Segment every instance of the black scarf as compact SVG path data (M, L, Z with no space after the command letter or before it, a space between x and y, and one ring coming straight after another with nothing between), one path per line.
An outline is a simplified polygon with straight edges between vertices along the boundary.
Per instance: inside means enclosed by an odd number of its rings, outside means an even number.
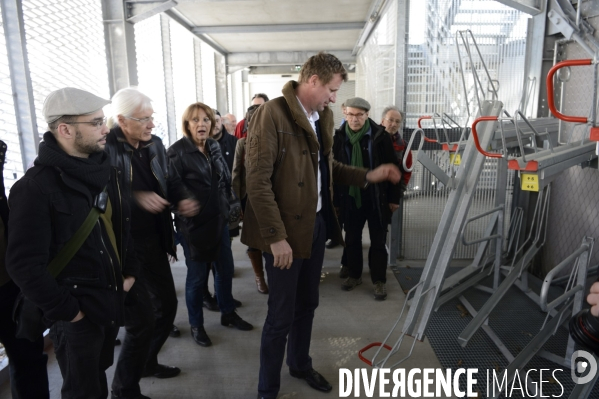
M43 137L43 142L40 143L38 157L34 160L34 165L55 167L59 168L62 172L86 186L90 191L94 195L102 191L108 183L110 175L110 161L106 153L103 151L96 153L90 154L89 158L80 158L69 155L60 148L56 139L51 132L46 132Z

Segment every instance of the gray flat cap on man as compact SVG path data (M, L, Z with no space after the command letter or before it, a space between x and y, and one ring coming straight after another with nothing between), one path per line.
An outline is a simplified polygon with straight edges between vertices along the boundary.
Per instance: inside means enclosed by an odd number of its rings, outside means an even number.
M368 111L370 110L371 106L368 101L362 98L358 97L354 97L349 99L345 101L345 106L347 107L363 109L363 110Z
M71 87L68 87L51 92L44 101L43 110L44 119L47 123L51 123L66 115L86 115L98 111L111 102L110 100L106 100L86 91Z

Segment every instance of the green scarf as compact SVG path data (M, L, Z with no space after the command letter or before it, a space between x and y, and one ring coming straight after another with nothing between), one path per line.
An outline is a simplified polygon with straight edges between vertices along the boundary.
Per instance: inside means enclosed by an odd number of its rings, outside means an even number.
M360 143L365 134L369 131L370 127L369 119L367 119L364 125L358 132L354 132L349 126L348 122L345 123L345 130L350 142L352 149L350 165L353 166L363 168L363 161ZM349 187L349 195L354 198L357 209L361 208L361 187L353 185Z

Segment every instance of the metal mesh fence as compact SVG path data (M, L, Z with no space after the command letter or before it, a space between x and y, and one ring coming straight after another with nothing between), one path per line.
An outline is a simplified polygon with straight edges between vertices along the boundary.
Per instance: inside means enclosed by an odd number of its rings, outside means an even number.
M356 68L356 95L364 98L371 103L370 116L377 120L385 107L395 103L396 40L397 30L397 2L392 2L382 16L376 28L372 33L358 57Z
M172 56L173 78L176 120L176 124L179 138L183 136L180 129L182 114L189 105L197 101L196 92L194 50L194 40L193 35L179 24L172 21L170 23L171 52Z
M17 179L21 177L24 172L19 140L11 83L5 39L4 30L0 28L0 139L7 144L6 162L4 166L4 183L8 191Z
M169 142L165 86L163 49L162 42L160 16L159 14L134 25L135 33L135 41L137 62L138 84L139 90L151 98L154 111L154 121L155 127L152 132L163 140L166 146Z
M566 170L555 179L553 183L548 222L547 240L542 253L542 272L547 273L580 246L583 236L599 238L599 210L597 206L599 198L599 172L594 168L582 168L578 165ZM567 115L590 116L593 92L593 87L598 83L593 81L593 67L573 67L570 72L570 78L562 85L556 84L555 98L560 99L560 89L564 88L560 111ZM589 127L584 125L575 126L571 123L562 123L563 131L560 138L562 142L582 140L583 136L588 137ZM560 52L568 60L590 58L589 54L583 51L577 43L565 43ZM599 264L599 253L596 246L591 257L591 265ZM599 17L587 19L595 28L599 28Z
M38 1L32 0L23 0L22 4L28 55L39 134L46 131L46 125L41 111L45 98L51 91L69 86L87 90L101 97L109 98L108 76L102 16L101 3L95 0L71 0L67 3L59 0Z
M201 43L202 75L203 99L204 103L213 108L217 108L216 91L216 76L215 68L214 51L210 46L203 42Z
M462 126L469 124L473 119L478 109L478 101L493 98L492 86L496 88L498 97L504 104L504 108L510 112L517 109L521 98L526 42L526 15L493 1L464 2L456 0L428 0L423 44L409 44L406 85L406 142L416 125L419 117L445 113ZM450 192L427 170L420 164L416 164L404 203L402 254L406 259L423 259L427 257ZM487 160L481 175L476 194L470 207L469 218L494 208L497 161ZM487 215L468 226L468 237L481 237L491 218ZM448 173L450 168L449 152L430 150L428 154L438 165ZM454 259L473 258L477 249L477 245L465 247L461 242L456 245ZM510 209L514 175L510 173L508 177L508 192L506 209ZM456 32L469 30L478 45L478 52L468 33L462 33L470 45L465 47L460 35L456 40ZM462 58L463 78L460 73L459 50ZM490 78L486 74L481 62L481 57L486 64ZM505 227L507 230L510 214L505 214ZM474 83L478 78L480 90L475 89ZM468 58L468 50L473 58Z

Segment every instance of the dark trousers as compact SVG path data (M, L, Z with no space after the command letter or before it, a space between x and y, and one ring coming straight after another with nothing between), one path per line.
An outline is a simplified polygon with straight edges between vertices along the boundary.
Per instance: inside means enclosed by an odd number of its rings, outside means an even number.
M14 302L19 292L19 288L11 281L10 281L0 287L0 342L4 347L9 360L9 369L12 397L14 399L45 399L49 398L47 367L47 356L43 351L44 345L42 335L34 342L24 339L16 339L15 334L15 325L12 319L12 313Z
M184 251L186 265L188 269L185 288L186 302L188 310L189 324L194 327L200 327L204 325L203 310L203 299L207 283L210 264L207 262L196 261L191 259L191 253L189 245L182 235L180 241ZM211 263L214 273L215 294L222 314L232 313L235 309L232 293L232 284L234 264L228 227L225 226L222 233L219 253L217 261Z
M61 399L105 399L108 395L108 389L105 370L113 364L115 339L118 331L118 327L97 325L86 316L77 322L61 321L55 322L50 331L50 336L53 342L56 356L63 379L61 394Z
M346 247L344 253L346 255L345 264L347 266L349 276L355 278L360 278L363 270L362 233L365 223L368 222L369 233L371 242L368 254L368 262L371 274L372 283L381 282L386 283L387 255L386 244L387 226L381 224L379 215L376 209L369 205L364 205L358 209L353 206L345 220L344 226L346 234L345 237Z
M319 285L325 250L326 232L326 223L320 213L316 218L313 237L311 259L294 259L291 269L281 269L273 266L274 260L273 255L264 252L265 264L269 285L268 311L261 339L259 382L258 391L260 395L269 398L276 398L280 388L280 374L287 344L287 364L290 369L304 371L312 368L312 360L309 355L312 327L314 314L319 302Z
M126 334L116 370L112 387L114 395L126 397L139 395L139 383L144 367L151 369L158 364L157 355L169 335L176 315L178 303L172 274L167 255L162 248L158 235L134 240L135 254L142 267L140 276L134 285L144 285L136 290L137 298L130 298L133 303L126 302L125 311L125 322Z
M112 391L115 396L126 398L137 398L141 393L139 384L147 359L151 342L154 335L154 325L155 321L150 299L145 285L140 276L127 294L125 302L125 336L115 371L112 386Z

